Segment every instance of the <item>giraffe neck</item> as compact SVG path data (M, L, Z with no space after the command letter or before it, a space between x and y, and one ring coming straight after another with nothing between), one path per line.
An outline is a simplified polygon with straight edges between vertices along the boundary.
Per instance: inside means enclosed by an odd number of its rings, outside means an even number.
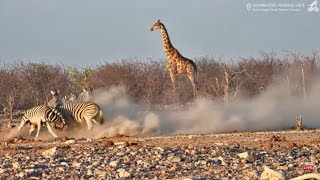
M170 53L171 49L173 49L174 48L172 44L171 43L168 33L164 25L162 23L161 31L163 43L163 47L166 54L168 54L169 51Z

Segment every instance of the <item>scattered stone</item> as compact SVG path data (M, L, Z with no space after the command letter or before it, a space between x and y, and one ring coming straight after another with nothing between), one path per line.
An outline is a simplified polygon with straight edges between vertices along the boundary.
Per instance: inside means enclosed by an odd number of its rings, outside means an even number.
M261 175L261 180L285 180L285 179L284 175L267 167L268 166L264 166L264 170Z
M0 168L0 174L4 173L5 171L6 173L6 170L2 168Z
M87 175L90 176L94 175L93 174L92 170L90 169L87 170Z
M272 149L273 145L272 141L268 140L262 144L262 149L264 150L268 150Z
M108 164L113 167L117 167L118 163L118 161L112 161Z
M126 178L130 176L130 172L129 174L125 169L122 168L117 170L118 174L118 177L121 178Z
M179 157L174 157L172 160L172 162L180 162L181 160L181 158Z
M72 167L79 168L81 165L82 164L75 161L72 163Z
M109 147L114 145L115 144L111 141L106 141L105 144L106 147Z
M13 162L12 165L14 169L20 169L21 168L19 163L17 162Z
M63 143L67 144L73 144L77 141L73 139L69 140L68 140Z
M61 162L60 165L69 167L68 163L64 162Z
M248 152L242 152L244 153L239 153L238 156L240 158L244 158L242 159L248 158L249 155Z
M122 141L116 145L108 138L94 139L89 143L85 138L81 140L71 138L64 141L60 139L36 141L24 139L22 143L10 143L7 147L1 146L0 159L0 179L39 179L43 178L52 179L133 179L198 179L242 179L246 180L265 179L283 179L285 175L288 179L312 172L320 172L319 169L303 170L314 167L306 166L308 162L317 167L320 158L319 143L313 144L303 140L303 147L294 145L300 142L290 135L294 132L278 133L270 132L264 133L252 133L221 134L207 135L192 135L190 140L188 135L161 137L138 137L115 139L115 141ZM319 130L307 135L307 139L311 136L319 137ZM263 146L264 141L270 143L269 149ZM253 136L251 141L245 141L249 135ZM167 142L167 138L175 139ZM203 141L202 137L209 138ZM221 142L218 146L215 142ZM268 166L263 170L264 165Z
M26 175L25 174L24 172L20 172L18 175L18 177L22 178Z
M54 156L57 150L57 147L53 147L53 148L43 151L42 154L44 157L49 158L53 156L53 154Z

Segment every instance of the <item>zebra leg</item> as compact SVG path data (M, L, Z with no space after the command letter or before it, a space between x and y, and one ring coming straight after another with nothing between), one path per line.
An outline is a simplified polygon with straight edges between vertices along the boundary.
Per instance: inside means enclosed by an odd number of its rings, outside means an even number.
M49 132L56 138L58 137L53 131L51 127L49 122L46 122L47 127Z
M23 118L18 128L18 133L26 123L26 122Z
M36 126L35 124L31 124L31 127L29 131L29 135L31 135L31 133L35 130Z
M92 119L92 123L93 122L97 125L99 125L95 119Z
M88 126L88 130L89 132L92 128L93 124L92 123L92 119L86 119L86 122Z
M39 122L37 124L38 127L36 136L34 137L37 138L38 138L40 132L41 124L41 120L39 120Z

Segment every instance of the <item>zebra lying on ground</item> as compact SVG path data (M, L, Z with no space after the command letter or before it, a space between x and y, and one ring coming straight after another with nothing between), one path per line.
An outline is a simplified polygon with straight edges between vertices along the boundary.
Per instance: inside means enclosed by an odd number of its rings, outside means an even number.
M66 123L64 117L58 112L46 106L37 106L26 111L23 116L21 122L20 126L18 128L18 133L26 123L30 123L31 124L31 128L29 131L29 135L34 131L37 126L38 128L37 133L35 137L36 139L39 135L41 125L45 123L47 127L49 132L55 137L58 137L53 131L50 125L50 124L54 124L55 129L63 129Z
M102 112L99 106L96 104L92 102L85 102L81 103L57 105L56 110L60 112L63 116L64 118L68 120L72 119L80 123L86 122L88 127L88 130L91 130L93 125L92 121L93 122L98 125L99 124L103 124L104 122L104 117Z

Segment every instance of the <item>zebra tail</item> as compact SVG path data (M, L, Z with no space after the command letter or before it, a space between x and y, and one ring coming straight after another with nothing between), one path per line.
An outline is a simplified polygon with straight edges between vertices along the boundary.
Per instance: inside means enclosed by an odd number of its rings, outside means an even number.
M104 116L102 111L100 109L99 114L99 120L100 124L103 124L104 122Z

